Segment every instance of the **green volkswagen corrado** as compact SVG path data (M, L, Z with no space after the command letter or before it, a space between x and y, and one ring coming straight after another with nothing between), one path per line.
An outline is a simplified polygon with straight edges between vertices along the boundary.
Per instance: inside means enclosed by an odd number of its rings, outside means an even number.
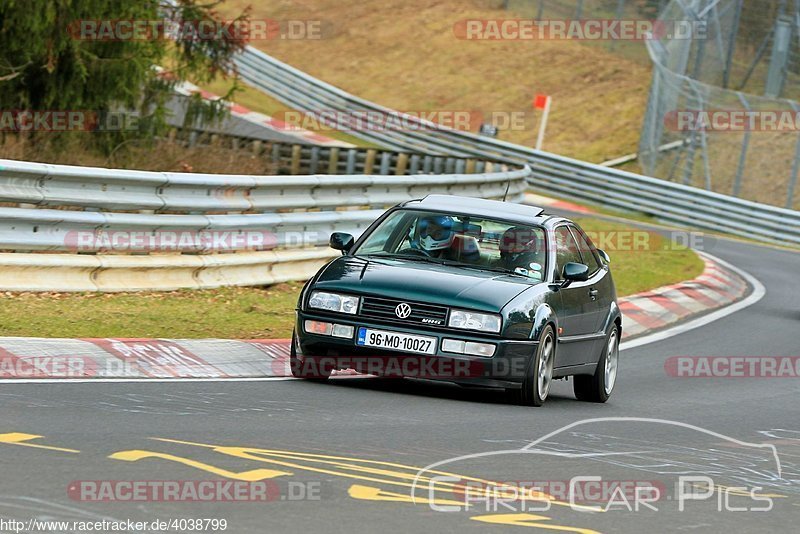
M553 379L572 376L577 399L604 403L613 391L617 376L621 320L607 254L595 248L584 232L568 219L546 215L539 207L453 196L432 195L393 207L370 226L357 241L350 234L334 233L329 244L344 255L327 264L306 284L299 299L291 352L291 370L295 377L324 379L336 370L350 369L369 374L443 380L469 386L505 388L522 403L539 406L545 402Z

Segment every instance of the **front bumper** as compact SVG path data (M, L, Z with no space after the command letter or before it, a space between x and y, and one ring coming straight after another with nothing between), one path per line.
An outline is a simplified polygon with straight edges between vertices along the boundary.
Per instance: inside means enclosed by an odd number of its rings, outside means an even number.
M531 340L513 340L475 336L467 332L442 331L391 324L355 316L332 315L297 311L295 349L302 364L312 369L354 369L359 372L383 376L417 378L444 381L473 386L518 389L521 385L528 361L535 352L538 342ZM359 327L436 338L436 353L431 355L410 353L355 345ZM442 351L443 338L494 344L496 348L493 357L485 357L451 353ZM346 339L306 332L304 326L306 320L326 322L342 325L352 326L355 332L353 338Z

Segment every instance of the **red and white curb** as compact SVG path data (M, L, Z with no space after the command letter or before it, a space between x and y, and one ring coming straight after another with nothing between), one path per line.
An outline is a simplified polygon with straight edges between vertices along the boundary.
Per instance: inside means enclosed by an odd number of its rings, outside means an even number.
M133 379L158 379L270 377L290 377L288 364L289 340L250 340L246 341L213 339L190 340L152 339L60 339L38 338L0 338L0 379L41 379L45 378L84 379L122 378Z
M709 255L699 253L705 264L704 272L696 279L662 287L628 297L619 299L619 305L623 315L623 339L641 335L670 326L694 316L724 307L743 298L748 290L748 284L743 277L732 270L723 266Z
M532 193L526 193L525 196L524 203L530 205L542 207L550 207L557 209L569 211L584 214L590 214L595 212L588 207L566 201L559 200L549 197Z
M68 339L0 337L0 382L36 382L54 380L147 380L160 381L180 379L201 380L215 379L234 380L276 380L289 378L289 340L233 340L211 339L189 340L157 339ZM624 348L645 343L644 338L662 339L671 326L685 331L690 323L707 322L747 305L742 301L750 285L755 290L745 301L756 301L764 292L759 282L745 273L736 273L734 268L707 255L703 255L706 266L701 276L693 280L657 289L618 300L623 312ZM335 375L341 378L353 377L354 372L340 372ZM700 315L704 316L687 323L683 322Z
M232 117L239 119L253 126L270 130L290 138L294 138L299 142L303 142L321 146L325 146L345 148L353 148L354 145L337 140L252 110L238 104L230 104L229 109ZM176 85L175 90L178 94L189 96L196 93L206 100L218 100L222 97L208 91L204 90L189 82L184 81Z

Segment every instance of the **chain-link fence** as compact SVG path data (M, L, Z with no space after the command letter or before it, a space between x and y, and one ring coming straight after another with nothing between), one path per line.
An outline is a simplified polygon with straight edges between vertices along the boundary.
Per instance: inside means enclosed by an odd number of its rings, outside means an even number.
M647 174L744 198L794 208L800 207L800 200L796 186L800 164L800 104L795 100L800 94L800 0L673 0L661 11L660 20L685 20L699 22L704 31L690 39L655 39L647 42L654 69L646 118L640 142L639 164ZM679 144L679 150L663 152L657 148L670 143Z
M800 188L796 187L800 163L800 0L503 0L503 6L517 15L541 21L612 20L635 21L658 21L654 38L645 41L647 46L637 39L583 39L586 46L602 46L630 59L653 62L654 70L649 103L640 142L639 163L646 174L752 200L800 209Z

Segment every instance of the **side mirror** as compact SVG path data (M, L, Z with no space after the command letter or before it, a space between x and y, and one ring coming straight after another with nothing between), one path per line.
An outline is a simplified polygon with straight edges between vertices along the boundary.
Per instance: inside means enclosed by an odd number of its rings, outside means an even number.
M566 284L573 282L579 282L588 280L589 276L589 267L583 264L570 262L564 265L563 272L562 274Z
M603 260L606 264L610 264L611 262L609 255L603 250L599 249L597 251Z
M336 232L331 235L329 244L331 248L342 251L344 253L348 252L352 248L354 244L354 238L351 234L340 232Z

